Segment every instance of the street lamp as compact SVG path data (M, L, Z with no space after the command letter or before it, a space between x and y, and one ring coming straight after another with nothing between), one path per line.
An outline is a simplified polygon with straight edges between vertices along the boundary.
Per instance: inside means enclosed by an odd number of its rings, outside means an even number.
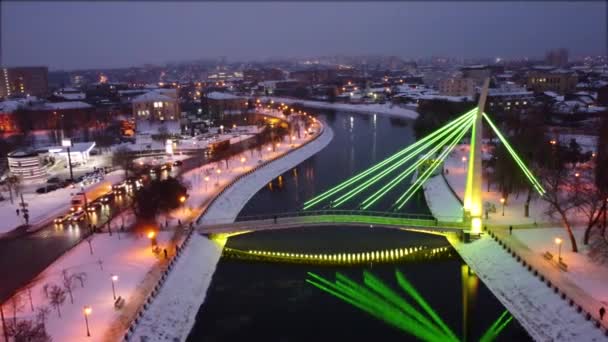
M186 197L185 195L181 195L179 199L180 203L184 203L186 201Z
M70 147L72 147L72 143L70 138L64 138L66 139L62 139L62 147L66 147L67 149L68 160L70 175L70 180L73 181L73 173L71 159Z
M112 275L111 277L112 285L113 299L116 300L115 283L118 279L118 276L116 275Z
M91 314L92 310L91 306L84 306L83 313L84 313L85 323L86 327L87 337L90 337L91 336L88 323L88 316Z
M500 201L502 205L502 216L504 216L505 202L506 201L504 197L501 197Z
M156 233L153 231L149 231L147 235L147 236L150 240L152 249L153 249L157 242L156 241L156 237L155 239Z
M462 162L462 168L464 174L465 171L465 164L467 159L466 156L462 156L461 160Z
M204 177L205 183L205 189L207 192L208 188L209 177L207 176Z
M219 178L221 173L221 169L217 168L219 169L216 169L216 173L217 179L216 185L219 185Z
M560 238L555 238L555 242L558 246L558 261L561 261L561 251L562 239Z

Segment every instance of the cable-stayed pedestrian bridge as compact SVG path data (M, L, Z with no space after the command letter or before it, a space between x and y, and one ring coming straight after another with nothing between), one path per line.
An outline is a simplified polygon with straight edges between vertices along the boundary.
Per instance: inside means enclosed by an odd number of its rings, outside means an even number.
M325 210L312 210L264 215L239 217L236 222L226 223L207 221L198 228L199 232L207 234L218 234L229 236L256 231L293 228L301 227L328 226L335 225L371 228L378 227L390 228L435 234L458 233L468 228L468 224L462 222L462 217L447 218L443 221L436 220L433 216L420 214L409 214L397 212L388 212L361 210L342 210L329 209Z

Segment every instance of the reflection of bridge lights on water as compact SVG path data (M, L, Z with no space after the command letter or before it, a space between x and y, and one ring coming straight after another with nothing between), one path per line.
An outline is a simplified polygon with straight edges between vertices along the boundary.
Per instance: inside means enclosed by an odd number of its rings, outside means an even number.
M224 248L223 255L226 257L256 261L268 262L302 263L336 265L352 265L372 263L388 263L421 258L430 259L430 258L451 256L452 252L452 248L446 247L428 248L424 246L415 246L417 247L398 248L385 250L350 253L297 253L277 251L251 250L242 250L226 247Z

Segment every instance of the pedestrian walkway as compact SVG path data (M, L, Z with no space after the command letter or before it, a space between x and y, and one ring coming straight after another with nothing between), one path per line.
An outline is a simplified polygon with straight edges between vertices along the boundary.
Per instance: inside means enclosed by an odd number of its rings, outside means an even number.
M556 291L566 297L566 301L572 300L574 307L580 307L581 311L580 316L589 316L590 321L597 321L597 324L603 326L604 330L608 332L608 317L604 317L603 321L600 320L599 311L604 305L574 283L566 276L566 271L559 268L556 263L550 262L543 256L544 251L538 251L532 250L515 236L510 234L508 229L502 228L494 228L490 230L500 242L501 241L516 255L512 258L521 258L532 268L531 272L537 271L539 275L545 278L545 283L550 283L547 287L551 286L554 292Z
M486 235L477 241L465 244L452 237L450 241L465 261L499 300L526 329L533 339L540 341L605 341L606 337L603 330L597 328L592 320L587 320L584 312L578 313L576 304L570 305L569 299L582 300L583 292L567 285L553 280L559 277L543 278L536 276L506 250L490 237ZM518 246L516 255L524 255L530 257L532 269L545 271L549 274L554 275L538 265L535 258L525 252L525 246ZM561 289L567 289L566 297L562 300ZM552 284L556 284L560 290L556 293ZM546 279L550 279L552 286L546 285Z

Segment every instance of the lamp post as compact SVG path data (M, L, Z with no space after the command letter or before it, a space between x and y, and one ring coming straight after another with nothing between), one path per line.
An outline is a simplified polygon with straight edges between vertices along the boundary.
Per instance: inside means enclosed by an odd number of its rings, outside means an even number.
M72 143L70 138L64 138L66 139L62 139L62 147L66 147L67 149L68 160L70 176L70 180L73 181L73 173L71 159L70 147L72 146Z
M505 198L503 197L501 197L500 201L502 205L502 216L504 216L505 204Z
M462 168L464 174L465 172L465 164L467 160L466 156L464 156L461 158L462 164Z
M88 320L88 316L91 314L92 310L91 306L84 306L83 313L84 313L85 323L86 327L87 337L90 337L91 336L89 328Z
M207 176L204 177L205 185L205 191L209 190L208 189L208 187L209 177Z
M217 177L216 182L216 186L219 185L219 178L221 173L221 169L217 168L219 169L216 169L216 175Z
M156 245L156 240L155 235L156 235L154 231L150 231L147 235L147 236L150 240L151 244L152 251L153 250L155 245Z
M116 275L112 275L111 278L112 289L113 295L113 299L116 300L115 283L118 279L118 276Z
M560 238L555 238L555 242L558 246L558 261L561 261L561 251L562 239Z

